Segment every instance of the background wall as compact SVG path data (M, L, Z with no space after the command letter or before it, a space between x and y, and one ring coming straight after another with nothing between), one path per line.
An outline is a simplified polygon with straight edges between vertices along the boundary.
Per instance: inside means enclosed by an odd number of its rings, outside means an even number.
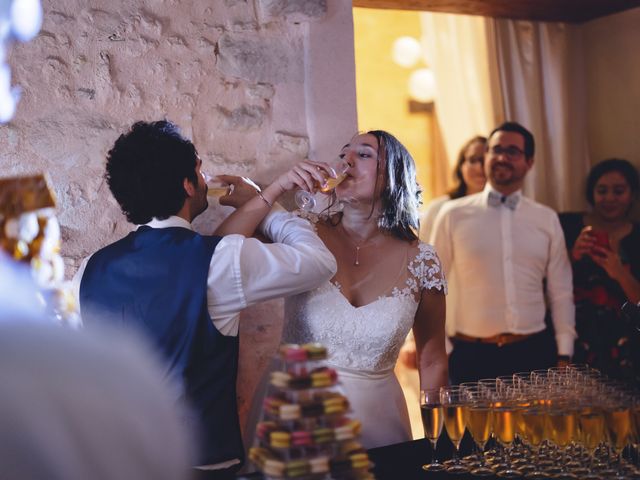
M640 45L640 7L589 22L582 27L585 56L588 102L588 128L589 146L592 163L615 156L626 158L640 168L640 63L638 59L638 45Z
M206 172L248 175L260 182L267 182L299 160L325 156L338 150L356 129L352 12L350 3L339 0L112 0L43 0L44 24L38 37L27 44L15 45L10 55L15 82L24 89L14 122L0 127L0 177L44 171L49 172L57 195L67 273L70 277L85 256L126 234L132 228L121 214L102 177L106 152L134 121L167 118L177 123L198 148ZM243 416L262 368L279 341L282 321L281 302L274 301L243 312L241 335L240 409ZM215 204L194 223L199 231L209 234L227 212Z
M432 160L432 127L433 115L426 112L410 112L408 83L411 72L415 69L403 68L392 61L392 49L395 40L403 36L410 36L419 40L421 34L420 13L415 11L383 10L364 8L354 8L355 59L356 63L357 106L359 123L358 128L363 131L377 129L387 130L399 139L407 148L414 158L418 167L418 181L423 188L428 189L425 193L427 198L431 196L429 191Z

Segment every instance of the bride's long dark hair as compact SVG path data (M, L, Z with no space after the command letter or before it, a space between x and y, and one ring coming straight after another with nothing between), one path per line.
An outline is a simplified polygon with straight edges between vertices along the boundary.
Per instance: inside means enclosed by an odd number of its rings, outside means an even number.
M390 232L397 237L403 240L414 241L418 239L419 223L419 207L421 203L421 189L417 181L415 163L410 153L398 139L386 131L378 130L373 130L365 133L375 136L378 141L378 157L377 174L382 166L380 160L385 160L386 185L381 195L382 212L378 222L379 228Z

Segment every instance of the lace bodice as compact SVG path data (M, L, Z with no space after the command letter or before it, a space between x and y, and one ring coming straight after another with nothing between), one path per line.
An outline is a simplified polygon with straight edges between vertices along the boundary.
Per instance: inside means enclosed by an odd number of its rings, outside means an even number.
M429 245L420 242L417 255L407 264L408 273L405 285L393 288L391 292L366 305L355 307L349 303L335 283L329 282L314 290L288 298L285 303L285 324L282 341L293 343L319 342L325 345L330 353L330 362L335 365L371 373L389 371L394 367L400 349L406 336L413 325L420 292L424 289L446 290L446 284L440 262L433 248Z

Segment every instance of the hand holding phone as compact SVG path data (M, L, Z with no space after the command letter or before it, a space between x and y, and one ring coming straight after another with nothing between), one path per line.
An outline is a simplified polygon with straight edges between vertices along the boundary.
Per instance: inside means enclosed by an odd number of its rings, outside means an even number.
M608 232L601 230L596 230L592 229L589 233L593 238L595 242L593 246L598 247L608 250L612 250L611 249ZM604 255L597 249L592 247L591 254L596 255L601 257Z

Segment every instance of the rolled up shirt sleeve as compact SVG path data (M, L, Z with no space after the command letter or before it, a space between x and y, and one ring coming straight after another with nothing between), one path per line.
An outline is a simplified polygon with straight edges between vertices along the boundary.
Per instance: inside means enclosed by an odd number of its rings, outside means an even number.
M212 257L208 280L208 310L217 329L224 335L235 336L238 332L240 310L256 303L276 298L289 296L313 289L332 278L337 268L335 259L316 234L308 221L285 211L274 211L267 216L260 226L260 231L274 242L270 244L251 238L246 238L240 235L227 235L219 242Z

